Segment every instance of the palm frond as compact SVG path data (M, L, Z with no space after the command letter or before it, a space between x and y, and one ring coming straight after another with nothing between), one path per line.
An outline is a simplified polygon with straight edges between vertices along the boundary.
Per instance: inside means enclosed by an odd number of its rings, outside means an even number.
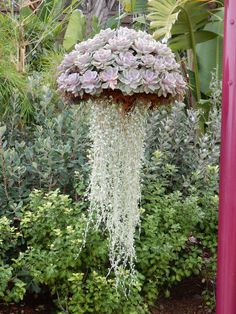
M196 32L204 27L207 23L209 19L209 9L208 5L213 1L211 0L149 0L149 13L148 17L151 21L150 27L155 30L153 35L157 39L163 38L167 40L172 36L179 35L184 36L190 33L190 27L192 32ZM201 35L200 38L204 39ZM174 39L177 41L177 38Z
M188 0L149 0L148 5L149 11L148 18L151 22L150 25L151 29L155 29L153 36L157 39L164 37L167 41L171 36L171 31L173 26L176 22L178 18L179 14L181 10L180 7L184 5Z

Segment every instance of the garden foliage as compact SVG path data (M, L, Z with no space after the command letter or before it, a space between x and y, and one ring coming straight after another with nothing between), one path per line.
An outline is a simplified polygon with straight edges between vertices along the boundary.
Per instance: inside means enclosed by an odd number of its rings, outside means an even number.
M149 19L157 35L168 40L167 44L176 51L176 58L179 68L167 45L155 44L166 56L161 59L165 68L176 66L185 76L189 84L185 104L179 103L170 108L163 107L149 116L144 166L142 172L142 200L140 206L141 227L135 234L137 258L136 264L137 276L127 295L115 286L114 275L106 276L109 265L107 234L92 229L88 232L86 246L80 251L83 242L89 205L85 196L89 181L90 167L88 162L88 150L90 146L88 134L88 113L83 104L69 107L64 104L55 93L55 68L59 64L66 49L69 59L74 56L70 52L76 42L92 37L103 28L95 15L92 19L92 25L86 25L85 17L77 8L81 1L46 0L30 5L28 1L2 1L3 11L0 16L0 102L0 302L19 302L29 293L37 294L49 293L55 302L58 313L113 313L136 314L149 313L150 306L160 294L170 295L171 288L186 277L197 276L205 282L210 290L204 292L209 305L213 304L209 296L214 295L218 194L218 173L220 134L221 64L223 17L223 1L171 0L169 5L164 0L151 0L122 1L121 12L106 21L107 27L118 27L126 16L132 12L133 28L149 31ZM132 90L142 91L142 83L146 83L145 91L155 90L156 76L152 55L152 49L139 40L134 49L115 57L116 64L124 70L117 73L111 66L109 52L105 54L96 52L95 66L101 65L103 87L110 85L119 77L122 92L129 94L131 90L126 85L134 84ZM88 83L93 79L86 54L76 63L89 71L83 82L84 91L90 87ZM67 78L60 87L74 87L73 77ZM175 77L170 77L163 88L175 91L172 85ZM137 74L136 64L139 55L138 64L144 63L145 71ZM150 49L148 57L140 56L145 49ZM210 85L211 70L215 70L215 78ZM127 43L122 34L119 45ZM77 57L83 45L78 44ZM96 84L92 84L93 91L98 91ZM112 47L117 48L117 42L112 41ZM116 32L107 29L103 34ZM54 87L47 85L47 81L53 82ZM154 71L148 68L151 63ZM208 53L214 47L214 53Z
M106 235L96 230L91 230L88 234L87 244L79 254L85 228L88 204L84 196L87 186L89 170L87 163L87 156L89 144L87 136L87 114L83 106L68 107L63 105L47 86L40 87L35 77L32 83L37 92L32 99L35 109L34 121L31 126L22 126L18 113L20 109L17 104L11 103L11 117L5 117L5 128L1 127L0 169L0 199L1 205L0 232L0 263L1 273L0 298L6 301L20 301L28 291L37 294L49 290L57 305L58 313L148 313L148 306L154 302L158 294L169 294L170 288L186 277L196 275L205 280L210 284L214 283L215 270L218 186L219 128L220 116L215 103L218 98L212 97L213 108L210 112L205 135L199 132L200 111L186 110L185 104L177 104L171 108L164 107L150 116L142 183L141 228L136 235L137 264L137 278L127 297L120 289L116 290L113 276L106 277L109 264Z

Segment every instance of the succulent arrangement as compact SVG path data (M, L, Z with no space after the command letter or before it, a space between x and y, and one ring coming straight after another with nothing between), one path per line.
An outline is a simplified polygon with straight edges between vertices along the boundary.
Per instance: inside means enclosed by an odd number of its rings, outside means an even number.
M107 95L115 97L121 94L127 96L126 99L134 99L129 97L138 93L144 96L156 95L156 98L150 98L157 102L157 98L170 101L182 99L186 88L186 84L179 70L179 65L176 61L174 55L166 44L155 41L150 34L142 31L137 31L123 27L116 30L108 29L103 30L93 38L75 45L75 49L65 56L59 68L59 75L57 81L59 90L66 96L76 102L80 99L86 99L88 95L97 97ZM142 98L149 99L147 96Z
M146 123L148 110L156 107L161 104L183 99L186 88L186 83L183 78L173 53L166 45L156 41L148 33L125 28L120 28L116 30L107 29L102 31L93 38L76 45L74 50L65 56L59 68L58 88L65 98L76 103L84 99L90 109L90 138L92 143L89 158L91 169L90 181L88 197L90 204L88 227L96 216L96 226L104 225L109 234L111 270L112 268L119 283L128 270L129 278L134 278L135 270L135 233L140 221L140 211L139 207L141 195L140 176L144 154L144 146Z

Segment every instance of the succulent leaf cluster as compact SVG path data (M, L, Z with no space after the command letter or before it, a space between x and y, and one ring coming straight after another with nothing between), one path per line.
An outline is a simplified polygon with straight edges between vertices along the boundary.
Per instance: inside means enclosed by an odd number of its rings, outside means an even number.
M157 94L158 97L170 97L173 99L182 99L186 88L186 83L182 76L174 55L169 48L165 44L155 41L150 34L144 32L122 27L116 30L108 29L103 30L92 38L80 43L76 45L74 50L65 56L59 68L59 73L57 81L59 90L64 94L71 94L76 97L82 97L86 94L98 96L105 90L119 90L125 95L132 95L136 93Z

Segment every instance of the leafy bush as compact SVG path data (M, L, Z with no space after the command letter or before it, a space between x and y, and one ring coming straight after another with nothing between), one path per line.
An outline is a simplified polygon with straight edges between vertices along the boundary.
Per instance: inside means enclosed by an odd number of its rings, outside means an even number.
M21 229L28 246L27 250L15 261L14 267L22 270L30 279L28 283L28 288L37 292L45 285L49 287L52 294L57 300L58 307L70 313L137 313L147 313L147 304L152 304L157 296L164 289L168 296L170 287L183 279L192 275L209 275L209 260L210 262L210 270L214 271L214 262L216 246L216 241L217 197L211 189L214 185L217 178L217 168L209 167L205 182L209 189L204 195L193 190L191 195L185 196L180 192L167 193L164 187L156 180L149 179L144 186L143 215L140 237L137 238L137 280L133 285L127 299L120 289L116 290L112 274L106 279L109 266L106 237L97 231L90 230L85 247L79 254L86 225L86 214L81 208L82 204L73 203L70 198L55 191L45 195L39 191L35 191L31 196L31 203L22 211Z
M115 280L106 278L108 265L107 247L107 243L102 235L97 232L91 232L87 240L87 244L84 250L79 254L83 240L86 223L85 215L82 211L78 203L72 203L68 196L59 194L58 191L51 192L44 196L41 191L35 191L31 196L31 201L28 207L23 211L21 225L23 236L27 239L28 247L26 251L22 253L16 262L17 267L23 269L31 278L30 282L31 288L38 290L40 285L47 285L50 289L53 295L57 297L57 303L59 307L72 313L137 313L146 313L146 308L141 297L138 292L141 288L139 282L135 283L130 294L131 297L127 299L123 293L115 288Z
M70 107L66 107L59 101L48 87L40 87L36 77L32 81L32 89L38 89L38 94L34 95L35 108L33 125L29 126L26 125L22 127L19 115L19 109L16 103L12 107L11 116L6 121L6 132L2 137L0 151L0 214L17 215L22 204L27 202L29 193L35 188L42 189L49 191L56 188L61 188L62 191L70 193L76 198L75 191L73 187L75 174L75 171L79 171L81 176L85 175L87 171L86 158L88 145L88 141L86 135L86 111L78 106ZM57 106L54 105L58 102Z
M194 274L198 274L210 285L214 284L215 270L218 190L219 127L220 115L215 105L211 111L205 135L199 132L200 111L187 110L182 104L175 105L172 109L162 108L151 116L148 130L146 156L143 172L143 197L141 207L142 226L136 240L137 258L137 280L131 288L130 294L126 297L120 289L116 290L112 274L107 278L109 264L106 235L90 229L85 248L79 253L83 238L88 205L84 198L89 170L86 161L89 144L87 137L87 112L81 107L65 107L51 91L48 87L40 87L36 78L32 78L32 90L37 88L38 92L32 99L35 109L34 121L31 126L22 126L18 115L19 109L17 104L12 104L11 117L5 117L6 131L3 135L0 151L0 232L0 261L1 273L0 298L6 301L20 301L26 291L38 293L48 287L61 313L148 313L147 305L152 303L158 294L169 294L170 288L181 280ZM30 194L33 189L39 190Z
M0 298L5 301L8 302L14 301L17 302L23 299L23 297L26 291L25 286L27 285L23 281L19 279L14 269L10 264L11 262L9 257L14 253L17 254L14 250L20 235L19 231L15 227L11 226L11 221L6 217L4 216L0 218L0 233L1 237L0 238Z
M147 140L146 158L144 170L144 176L150 176L150 174L158 177L164 186L170 191L181 190L185 195L198 176L202 176L202 179L208 165L218 165L219 161L220 127L220 115L219 110L214 106L210 113L205 134L200 134L199 123L202 112L199 110L186 110L185 104L177 104L171 108L171 111L165 108L154 113L150 118L148 127ZM218 190L218 181L216 181L215 187L216 193ZM201 188L201 183L197 188Z
M191 184L187 195L179 191L168 193L168 187L162 185L152 167L152 173L149 178L144 182L143 195L143 209L144 209L140 239L137 244L138 257L137 262L139 271L146 276L143 284L143 288L146 298L152 303L158 294L164 289L167 296L169 295L169 288L185 278L193 275L197 275L201 277L206 281L214 281L216 266L216 250L217 242L216 238L217 230L217 216L218 196L215 189L218 179L218 166L207 165L203 178L199 173L193 173L196 182ZM170 166L167 165L166 170L167 177L170 173ZM156 163L160 162L159 157L155 155ZM204 189L198 184L204 184Z

